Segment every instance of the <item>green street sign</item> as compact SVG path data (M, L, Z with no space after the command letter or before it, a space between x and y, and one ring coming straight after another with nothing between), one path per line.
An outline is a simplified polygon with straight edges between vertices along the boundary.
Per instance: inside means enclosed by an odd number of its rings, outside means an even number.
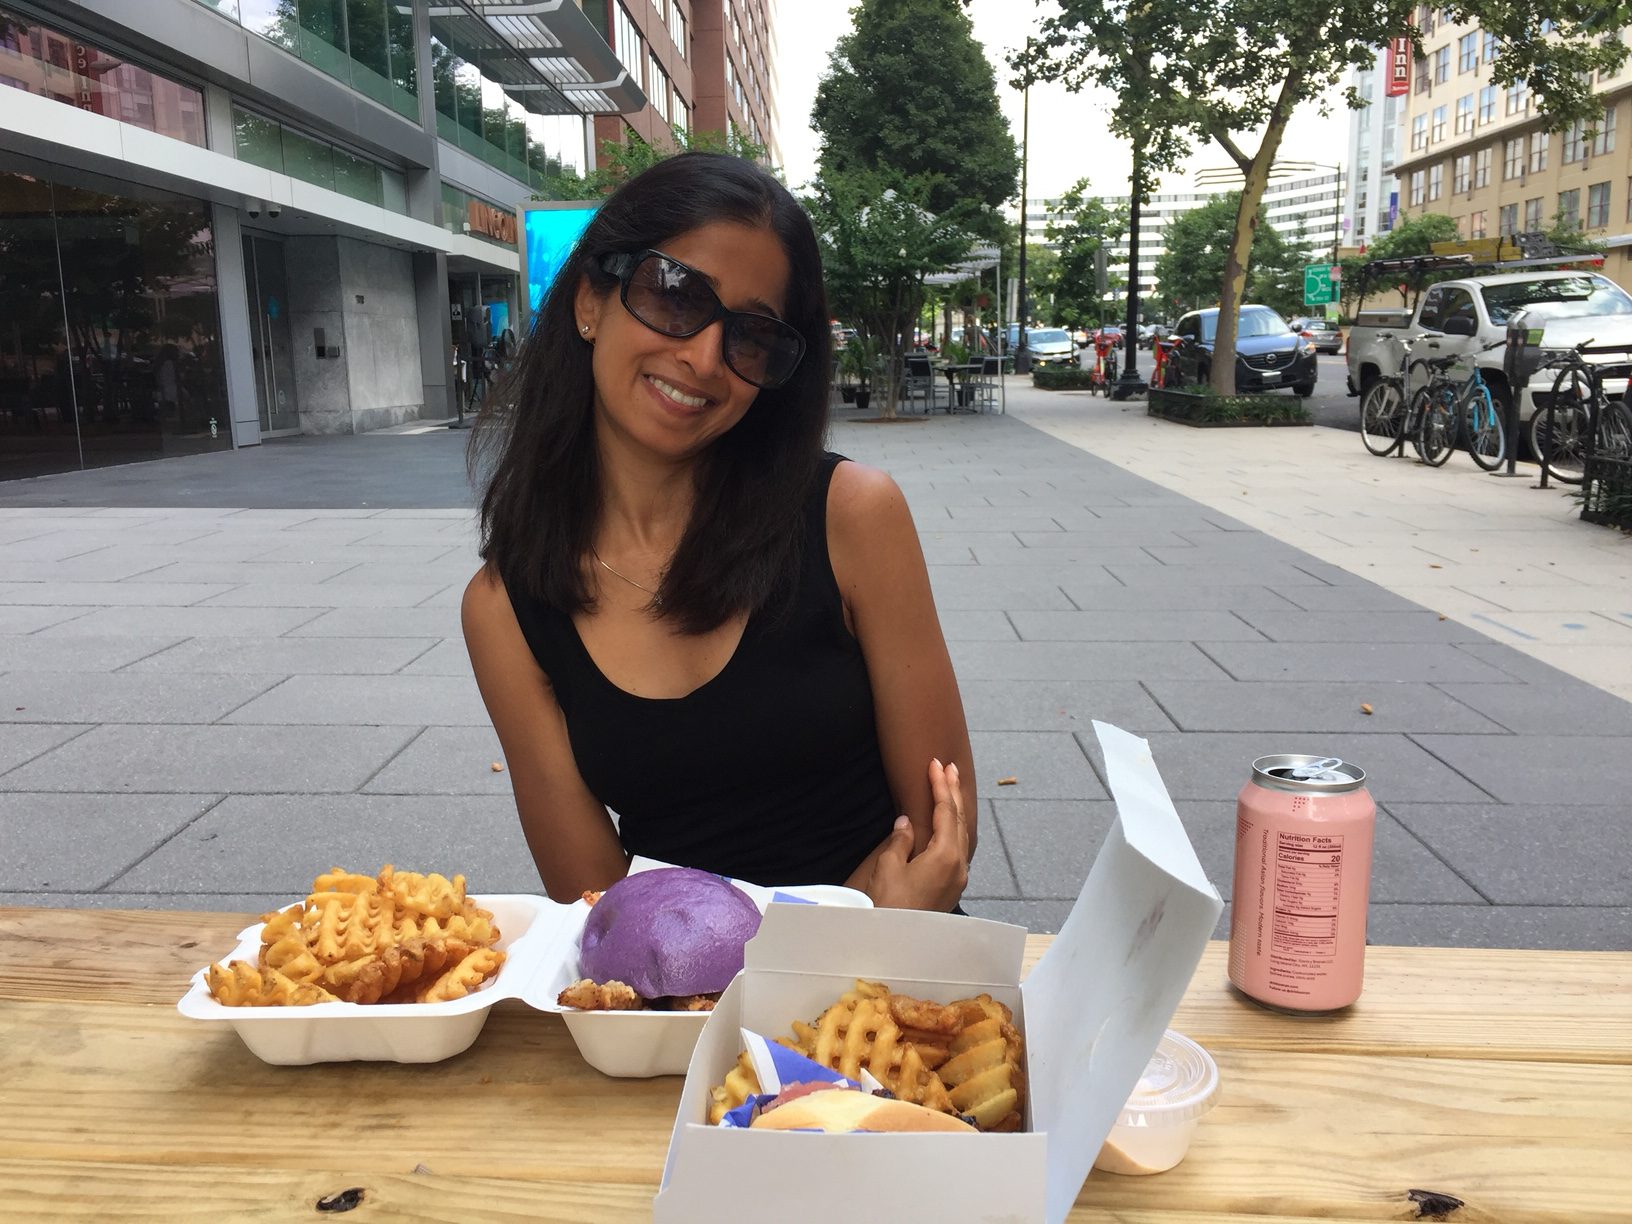
M1340 272L1339 267L1331 264L1308 265L1304 269L1304 303L1311 306L1318 305L1327 305L1337 301L1337 287L1335 283Z

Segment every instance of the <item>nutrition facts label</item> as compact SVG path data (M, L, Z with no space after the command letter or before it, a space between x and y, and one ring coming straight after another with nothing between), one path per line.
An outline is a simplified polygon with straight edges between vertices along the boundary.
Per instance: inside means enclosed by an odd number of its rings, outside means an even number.
M1281 832L1276 839L1274 873L1273 952L1307 956L1329 956L1334 954L1337 934L1344 837L1298 834Z

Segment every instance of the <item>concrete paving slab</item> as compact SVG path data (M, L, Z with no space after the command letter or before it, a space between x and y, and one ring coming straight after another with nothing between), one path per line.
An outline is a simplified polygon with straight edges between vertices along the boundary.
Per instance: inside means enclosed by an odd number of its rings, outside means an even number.
M1218 679L1227 674L1189 642L1173 642L1156 651L1140 642L1020 642L961 642L948 644L957 675L963 679L1094 680L1129 680L1153 678Z
M1019 545L999 545L977 544L972 549L974 558L983 566L1089 567L1115 564L1121 568L1144 565L1157 569L1158 563L1136 548L1124 546L1097 546L1085 543L1049 548L1028 547Z
M290 632L290 637L311 637L378 638L391 637L436 638L462 636L457 607L417 609L387 609L345 608L332 610L306 622Z
M1628 825L1626 805L1587 806L1474 804L1389 805L1389 812L1445 861L1453 862L1484 897L1497 904L1632 906L1632 825Z
M53 607L160 606L186 606L228 589L226 585L139 581L99 582L76 582L54 581L26 582L0 581L0 605L40 605Z
M1057 933L1069 915L1073 902L1061 900L1026 900L979 898L967 893L962 903L966 912L973 916L1018 925L1037 933Z
M1227 611L1215 610L1097 610L1077 612L1041 611L1016 611L1010 616L1022 640L1054 642L1126 642L1263 641L1265 636L1243 619Z
M0 685L5 697L0 702L0 722L85 724L103 722L186 724L212 723L281 682L281 676L240 674L220 675L114 672L58 672L8 675Z
M199 891L280 892L296 898L308 892L315 877L336 864L371 872L387 861L405 869L465 875L470 892L544 892L510 799L501 797L328 795L324 796L236 795L227 799L108 886L111 891Z
M463 637L454 637L441 640L401 669L402 674L410 675L473 676L473 671Z
M301 675L291 677L233 711L224 721L234 724L275 724L299 726L489 726L489 720L473 678L410 675L357 675L335 676Z
M59 624L85 614L89 609L84 608L24 606L0 605L0 635L27 635L55 624Z
M13 724L0 727L0 775L90 730L90 725L52 724ZM8 677L0 681L9 693L9 681L16 678Z
M343 562L318 563L314 562L260 563L225 561L173 561L146 573L149 581L168 583L199 583L223 586L236 586L254 583L271 584L281 587L293 584L321 583L356 566Z
M1323 587L1327 585L1324 580L1295 565L1277 562L1260 565L1244 565L1225 562L1182 565L1167 565L1131 567L1112 564L1107 567L1117 580L1133 587L1185 586L1192 585L1220 587L1250 583L1263 585L1279 590L1302 586Z
M32 795L0 795L0 828L5 828L9 850L0 859L0 889L16 891L51 889L91 891L103 886L221 801L221 795L36 794Z
M360 564L429 565L444 559L461 555L465 552L458 543L451 541L399 546L358 544L308 543L286 539L252 559L264 562L314 561L318 562L349 561Z
M280 676L315 675L392 674L426 655L437 639L393 638L342 639L338 638L254 638L202 637L189 639L133 662L123 670L128 674L149 672L171 674L194 673L254 673Z
M1015 623L1002 611L990 609L947 609L938 613L943 635L947 641L1018 641Z
M1628 810L1628 788L1625 780L1627 741L1623 736L1583 736L1533 735L1511 738L1456 735L1416 734L1412 738L1434 756L1468 777L1478 778L1480 786L1494 797L1507 804L1596 805L1619 805L1623 812Z
M1372 906L1368 919L1368 939L1375 944L1544 949L1559 948L1592 948L1623 951L1632 950L1632 908L1396 904L1381 904Z
M1286 610L1242 610L1239 617L1271 640L1283 642L1361 643L1482 641L1488 639L1478 631L1433 611L1314 612Z
M999 571L986 567L946 566L930 564L928 570L938 611L964 610L1071 609L1075 606L1062 591L1053 574L1048 571L1009 567ZM1111 582L1107 574L1102 580Z
M1486 802L1490 797L1474 783L1408 737L1399 734L1299 733L1184 732L1154 733L1146 737L1168 790L1174 799L1233 799L1250 776L1251 761L1261 756L1283 753L1319 753L1354 762L1368 772L1368 788L1377 802ZM1077 733L1098 774L1103 776L1098 744L1090 731ZM1511 753L1515 748L1513 737L1489 736L1451 737L1471 742L1487 740ZM1486 782L1485 776L1475 771L1471 776Z
M321 614L315 608L231 607L135 607L119 606L98 609L86 615L41 631L34 636L38 640L129 635L150 637L165 634L193 637L208 636L277 636L303 625Z
M991 800L981 800L977 820L977 846L975 855L970 865L966 896L998 897L1013 897L1018 895L1018 888L1000 829L993 814Z
M351 607L387 608L412 608L443 589L446 584L430 582L410 586L396 585L342 585L336 581L317 584L289 584L257 583L240 587L208 599L197 607L320 609Z
M1285 596L1262 586L1239 586L1227 587L1193 586L1162 587L1107 585L1102 582L1080 583L1069 573L1060 580L1060 588L1069 598L1073 607L1085 611L1109 610L1190 611L1240 611L1257 608L1289 610L1296 608Z
M1294 643L1221 642L1202 644L1210 658L1237 680L1418 682L1456 681L1501 682L1502 672L1473 658L1435 646L1416 643Z
M112 671L175 645L184 639L177 636L142 637L130 636L45 637L36 633L19 636L0 636L0 672L27 673L95 671Z
M1370 584L1348 584L1341 586L1319 586L1299 585L1275 588L1277 594L1293 607L1313 612L1415 612L1424 610L1424 606L1395 592Z
M982 798L1106 799L1106 791L1071 734L1060 732L970 732L975 759L978 796ZM1016 778L1014 785L999 785L1003 778Z
M513 793L509 770L494 771L491 765L507 763L497 736L490 725L473 726L430 726L362 788L363 793L409 795L475 795L511 797Z
M434 585L439 589L456 581L466 585L481 566L481 559L473 552L467 556L456 552L454 556L427 564L402 564L367 562L353 566L323 585L331 587L347 587L358 586L391 588Z
M1404 682L1238 682L1149 680L1144 686L1178 728L1187 731L1275 731L1287 733L1334 732L1372 733L1413 731L1429 727L1444 731L1503 735L1513 730L1433 685ZM1496 684L1459 687L1498 691L1512 686Z
M967 725L971 731L1073 731L1086 728L1096 718L1141 734L1155 730L1174 730L1174 723L1139 683L1132 681L959 680Z
M1508 730L1519 735L1587 735L1632 736L1632 703L1606 692L1559 677L1566 682L1553 687L1543 684L1444 684L1435 686L1446 694ZM1436 724L1436 731L1461 731L1469 729Z
M365 783L417 734L415 727L195 726L105 724L46 753L0 777L0 791L103 793L269 793L310 794L353 791Z

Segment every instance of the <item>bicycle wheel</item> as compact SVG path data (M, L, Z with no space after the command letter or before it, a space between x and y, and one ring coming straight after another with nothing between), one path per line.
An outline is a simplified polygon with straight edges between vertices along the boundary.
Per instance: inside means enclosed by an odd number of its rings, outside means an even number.
M1360 431L1364 445L1371 454L1381 456L1389 455L1398 447L1405 418L1406 405L1402 387L1398 379L1381 378L1369 387L1362 398L1360 409Z
M1578 485L1583 481L1585 448L1588 428L1588 414L1586 408L1576 402L1556 399L1543 410L1536 436L1540 449L1537 458L1550 478L1560 483Z
M1605 404L1601 412L1595 448L1595 454L1620 459L1632 459L1632 411L1624 402L1614 401Z
M1448 459L1458 438L1458 418L1454 393L1450 387L1442 385L1425 387L1421 393L1424 400L1418 420L1417 448L1423 462L1430 466L1442 466Z
M1488 388L1480 384L1464 400L1464 423L1466 427L1466 444L1470 456L1479 467L1487 471L1493 471L1500 467L1505 457L1505 428Z

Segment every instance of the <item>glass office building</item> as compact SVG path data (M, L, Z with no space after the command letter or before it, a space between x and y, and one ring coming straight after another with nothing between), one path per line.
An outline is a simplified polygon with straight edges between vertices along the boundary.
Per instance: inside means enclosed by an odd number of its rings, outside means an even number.
M517 318L514 210L523 199L569 197L587 164L590 116L642 109L646 100L580 7L502 0L67 0L0 0L0 479L255 443L287 433L352 432L455 412L459 347L472 339L490 339Z

